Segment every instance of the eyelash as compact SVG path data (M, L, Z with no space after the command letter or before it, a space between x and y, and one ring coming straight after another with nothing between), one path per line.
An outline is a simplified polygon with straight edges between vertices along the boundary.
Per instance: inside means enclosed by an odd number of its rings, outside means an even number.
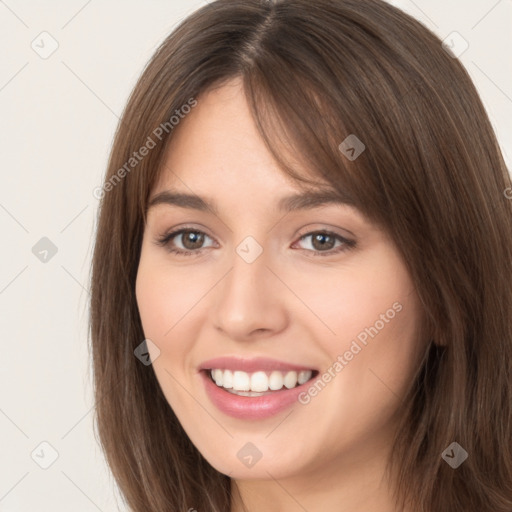
M164 247L171 253L173 253L179 256L199 256L206 248L198 249L193 251L177 249L170 246L169 242L179 235L190 232L198 234L203 234L210 238L207 234L199 230L191 228L181 228L166 234L156 240L157 245ZM302 250L313 253L312 257L321 256L325 257L329 256L353 249L356 245L355 241L347 239L333 232L325 230L320 230L307 233L299 237L299 241L310 236L320 234L331 236L342 242L342 245L335 249L331 249L328 251L316 251L308 249L302 249Z

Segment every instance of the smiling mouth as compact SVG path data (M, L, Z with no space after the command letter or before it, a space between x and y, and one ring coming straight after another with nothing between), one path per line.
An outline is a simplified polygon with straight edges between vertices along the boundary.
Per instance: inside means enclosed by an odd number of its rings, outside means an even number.
M240 396L255 397L292 389L303 385L316 377L320 373L316 370L288 371L265 371L247 372L235 370L219 369L208 369L204 370L211 381L219 387L230 393Z

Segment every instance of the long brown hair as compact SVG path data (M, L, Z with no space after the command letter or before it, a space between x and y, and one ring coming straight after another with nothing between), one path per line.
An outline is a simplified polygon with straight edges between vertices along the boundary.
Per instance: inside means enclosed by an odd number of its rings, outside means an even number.
M373 0L217 0L193 13L163 42L143 72L130 97L115 136L101 197L91 276L90 336L93 359L97 427L102 448L127 505L135 512L228 511L231 503L230 479L213 468L193 446L162 393L151 367L143 365L133 354L144 338L135 297L135 284L149 193L161 170L165 150L187 106L201 100L202 92L240 76L260 134L286 173L300 181L308 181L293 170L292 159L298 158L316 175L353 200L353 204L390 234L408 267L423 306L425 334L432 341L401 408L401 420L389 466L397 483L397 508L407 501L417 512L508 512L512 511L512 203L508 198L511 182L496 137L474 85L462 64L442 47L440 40L420 23L386 2ZM455 440L470 456L455 470L440 455ZM365 151L352 161L338 147L351 134L365 143ZM133 157L145 145L145 157Z

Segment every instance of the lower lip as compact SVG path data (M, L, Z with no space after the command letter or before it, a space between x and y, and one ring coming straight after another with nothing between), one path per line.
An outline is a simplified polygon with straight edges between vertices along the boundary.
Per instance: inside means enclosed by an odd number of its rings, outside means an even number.
M302 392L310 385L310 381L291 389L286 389L255 397L240 396L229 392L215 384L206 371L201 371L200 373L205 385L206 392L212 402L219 410L228 415L236 418L250 420L267 418L273 416L286 409L298 401L298 395Z

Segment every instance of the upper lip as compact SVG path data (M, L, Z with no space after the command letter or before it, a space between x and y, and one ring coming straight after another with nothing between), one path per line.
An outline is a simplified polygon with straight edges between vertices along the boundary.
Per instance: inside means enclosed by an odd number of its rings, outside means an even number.
M220 369L239 371L243 371L249 373L259 371L300 371L315 370L309 366L295 364L273 359L261 357L251 358L245 358L229 356L225 356L207 360L200 365L199 370Z

